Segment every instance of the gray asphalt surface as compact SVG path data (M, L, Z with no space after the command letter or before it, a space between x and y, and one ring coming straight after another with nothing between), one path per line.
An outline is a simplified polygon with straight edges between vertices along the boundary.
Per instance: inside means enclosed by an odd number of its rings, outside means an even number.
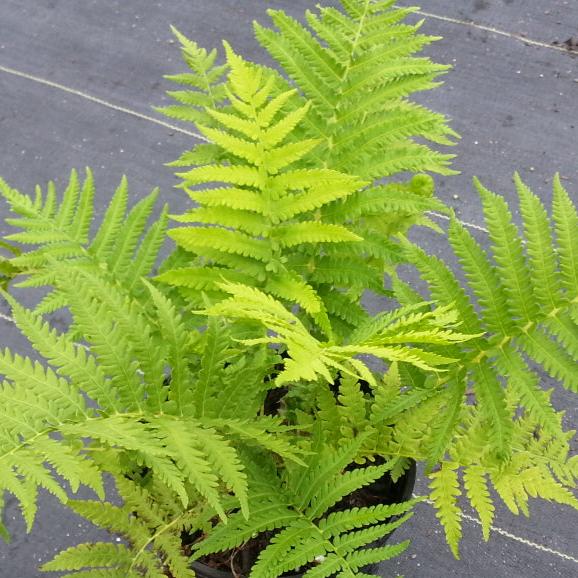
M422 8L445 19L429 18L424 30L445 37L428 50L437 60L455 65L442 88L419 99L438 111L449 114L462 139L456 148L459 177L437 179L441 196L456 208L461 219L481 226L480 206L470 187L471 177L478 174L487 186L513 199L512 172L518 169L529 184L548 202L551 176L559 170L568 189L578 194L578 54L523 43L519 39L472 26L468 21L547 44L578 37L578 2L574 0L459 0L429 0ZM266 23L265 7L281 6L296 16L315 5L315 1L215 0L126 1L116 0L3 0L0 4L0 65L70 87L136 112L160 118L150 107L165 102L163 91L171 87L161 77L184 69L168 28L171 23L206 47L219 46L221 38L228 38L236 49L255 61L265 59L250 31L253 18ZM122 174L127 174L134 199L158 185L175 213L188 203L172 186L176 183L170 169L163 166L193 144L191 137L76 95L0 70L0 175L22 191L51 179L62 185L71 168L94 167L100 209L104 208ZM540 502L533 504L531 520L515 517L501 508L496 523L506 534L495 532L489 544L483 543L478 525L465 520L461 562L452 559L430 506L420 504L413 519L395 535L398 539L412 538L412 548L397 561L383 567L382 576L402 574L409 578L534 578L578 576L577 512ZM15 537L11 545L0 544L0 578L37 578L37 566L65 546L107 537L60 507L51 496L42 496L37 525L31 534L26 534L14 501L8 503L6 515ZM24 354L30 353L28 345L11 325L0 320L1 344ZM568 408L567 424L578 427L578 410L575 397L562 393L555 399ZM448 256L448 249L438 237L423 232L422 237L438 255Z

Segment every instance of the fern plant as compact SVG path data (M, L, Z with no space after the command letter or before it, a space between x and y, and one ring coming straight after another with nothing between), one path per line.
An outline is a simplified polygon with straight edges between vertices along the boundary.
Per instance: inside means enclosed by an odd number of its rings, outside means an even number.
M366 288L383 292L382 276L402 261L415 264L431 287L431 298L441 305L456 305L464 333L479 337L447 347L434 344L428 351L461 360L447 372L427 376L399 362L404 379L399 383L411 388L403 416L387 438L391 453L423 459L432 473L433 499L455 555L460 534L459 468L463 466L465 490L482 519L484 535L488 535L494 509L486 481L486 475L512 511L526 510L527 495L538 495L576 506L567 488L574 488L573 460L569 457L569 434L563 431L561 414L555 411L528 363L528 357L573 391L576 387L577 338L575 296L575 209L560 184L556 182L554 221L560 250L554 246L546 213L537 198L517 179L527 240L518 236L504 200L486 191L482 193L495 255L491 262L461 224L453 217L448 236L484 315L471 304L468 290L446 266L401 236L401 250L390 240L420 221L419 211L402 213L404 201L415 202L412 188L423 193L421 210L432 209L426 177L416 177L411 185L371 186L373 178L390 176L388 155L375 159L371 154L389 144L387 113L400 114L395 126L403 132L405 113L414 107L406 101L402 87L419 87L425 78L417 72L421 65L433 75L443 71L430 63L404 57L390 62L386 54L398 56L432 40L415 34L416 30L399 23L408 12L386 4L362 0L343 3L343 10L321 7L318 15L307 13L308 28L279 11L270 11L277 31L256 25L257 38L281 66L289 79L273 73L270 94L286 94L287 103L280 111L292 116L305 102L309 109L293 132L295 138L317 139L317 145L294 166L306 168L321 166L361 175L367 182L343 198L317 208L316 217L345 227L362 239L356 243L302 246L298 260L286 259L322 298L338 343L345 345L370 327L383 339L378 320L368 320L357 300ZM210 151L225 163L235 164L233 149L224 150L215 134L215 115L211 113L213 125L204 134L213 144L201 145L199 150ZM393 274L393 287L400 304L420 308L424 299ZM420 108L418 115L437 133L420 135L441 142L451 135L440 118ZM230 98L219 103L229 117L242 114ZM241 221L216 219L213 224L236 228ZM519 487L519 474L532 478L526 489ZM192 157L187 153L175 164L186 165ZM411 330L419 333L422 322L418 316ZM236 202L225 199L229 188L218 197L221 203ZM203 207L204 192L193 197ZM378 70L392 71L392 77L376 74ZM375 378L356 375L360 379L375 384ZM536 431L532 439L523 436L527 431ZM433 170L425 164L412 170ZM371 136L367 144L355 139ZM297 88L297 93L289 97L289 88ZM384 216L398 202L398 210ZM412 78L406 78L399 68L405 69ZM255 67L264 76L271 72Z
M309 578L369 576L366 565L395 556L408 546L376 544L409 517L412 503L356 506L351 499L384 477L397 481L416 459L425 463L433 502L453 553L459 556L462 494L479 514L484 538L489 538L497 496L515 513L529 513L529 498L539 497L577 508L578 459L569 452L572 437L539 381L542 371L577 392L578 326L578 217L574 203L556 179L551 218L539 200L516 176L524 233L520 235L505 201L478 184L492 245L486 252L452 215L448 236L466 280L406 238L413 225L433 225L424 214L428 210L450 211L434 198L432 178L417 173L406 183L381 182L401 171L451 173L449 156L431 150L423 141L448 146L455 136L442 117L407 100L414 91L430 89L446 68L412 55L435 39L402 22L412 9L396 8L391 0L342 0L339 8L320 8L301 24L279 11L271 11L275 30L256 25L257 38L281 67L281 72L245 61L225 43L225 64L175 30L191 72L170 78L186 88L170 94L179 103L164 110L171 117L194 122L207 140L174 163L196 208L174 219L186 224L167 232L167 208L150 224L156 198L154 191L128 210L128 188L123 179L96 232L92 233L94 186L90 171L82 184L74 171L62 196L52 183L31 198L0 182L0 192L13 212L7 223L18 230L1 241L0 282L4 290L12 286L41 288L47 295L31 310L4 291L16 323L35 348L35 360L5 350L0 353L0 492L16 496L29 528L35 519L37 489L45 488L86 518L126 540L121 544L83 544L58 554L44 569L86 578L153 577L191 578L206 556L244 557L258 543L262 551L245 565L252 578L274 578L298 570ZM370 318L360 301L367 289L396 298L400 306ZM431 290L427 301L395 273L399 263L415 265ZM70 310L71 325L58 332L43 316L62 308ZM123 503L105 497L102 475L112 476ZM81 483L92 489L99 500L69 500ZM180 247L163 261L158 257L167 234Z
M317 143L312 140L289 140L294 127L307 113L307 105L278 119L279 109L292 92L288 92L271 99L271 79L244 61L227 46L228 61L230 66L230 93L236 106L236 113L225 113L209 108L206 112L216 119L221 128L200 127L215 143L237 159L225 165L213 164L199 167L183 174L189 195L201 205L177 220L198 223L202 226L171 229L170 235L180 246L196 255L195 266L165 272L159 279L212 295L218 292L217 284L224 279L263 285L272 293L291 302L297 302L327 333L329 329L327 310L320 295L297 270L296 264L300 259L302 247L312 244L338 244L345 247L362 239L343 226L325 222L315 211L333 200L349 196L362 184L359 179L327 169L291 169L290 165L307 154ZM225 182L226 188L191 190L193 186Z
M320 139L320 145L314 155L316 164L358 175L369 180L406 171L452 174L449 163L453 155L441 154L415 142L415 137L450 146L457 135L448 125L445 118L409 101L407 96L439 86L435 79L450 67L433 63L428 58L412 56L438 38L418 33L422 24L408 25L402 21L417 9L395 7L395 1L348 0L339 7L318 7L318 14L306 11L307 24L301 24L281 10L268 10L277 31L255 24L255 36L288 77L275 74L276 91L284 92L293 87L297 90L286 102L286 107L293 110L309 101L312 111L300 130L311 138ZM158 109L172 118L203 125L211 122L205 110L228 104L223 65L215 66L217 54L214 50L209 53L174 29L190 72L166 77L187 89L168 93L179 104ZM177 164L199 164L199 151L216 153L208 144L183 155Z
M1 490L11 492L19 501L29 528L35 518L37 489L43 487L65 502L68 497L59 479L64 479L75 492L81 482L103 496L101 471L91 452L105 451L126 464L146 468L186 506L201 497L220 516L225 516L221 493L229 489L247 515L247 479L236 448L238 444L259 445L290 459L300 460L279 420L256 416L267 388L258 377L269 372L276 359L273 353L262 350L249 360L226 333L214 335L210 329L203 336L188 327L170 300L140 276L134 279L134 271L147 271L158 255L157 230L163 226L164 216L145 233L133 223L142 217L143 201L131 211L121 227L122 199L126 199L126 188L123 184L93 241L88 238L92 182L88 177L77 205L83 209L83 222L62 215L74 214L77 185L75 174L59 202L52 186L45 199L39 192L34 200L4 186L5 196L22 219L10 221L23 227L25 231L11 235L12 241L40 244L38 248L14 258L27 285L49 284L55 288L51 303L65 304L73 316L69 331L59 332L48 324L39 312L27 309L6 293L15 322L45 362L35 361L5 349L0 355L0 371L5 379L0 390L2 419L0 459L2 463ZM247 407L252 418L249 423L240 412L214 408L222 391L209 395L209 390L232 383L223 361L238 371L243 369L259 382L253 403ZM131 270L117 265L128 258ZM84 234L77 233L82 223Z
M258 469L249 475L249 484L254 490L255 503L250 505L254 515L246 521L239 512L232 515L227 524L220 524L201 542L193 546L193 559L212 553L231 550L261 533L273 531L273 536L266 548L262 550L251 569L251 578L274 578L285 573L308 569L304 575L312 578L324 576L368 576L366 566L397 556L407 548L408 541L393 545L376 546L375 542L387 535L410 517L411 501L400 504L331 509L345 497L383 476L389 465L343 471L358 455L363 438L348 442L337 451L327 450L319 451L327 442L319 428L313 437L311 455L303 466L291 467L280 474L273 462L261 461Z
M167 206L163 206L157 220L147 228L158 194L156 190L144 197L128 212L127 207L129 193L127 180L123 178L110 202L98 231L92 236L90 229L94 213L94 179L88 168L84 182L80 182L77 171L71 172L67 187L59 200L54 182L49 183L44 193L38 186L34 198L19 192L0 179L0 195L6 200L13 216L6 218L7 224L20 230L6 236L2 246L12 251L13 257L3 262L7 268L6 282L18 276L26 277L16 285L20 287L48 287L52 289L43 299L36 309L38 313L51 313L66 305L66 297L53 287L60 263L73 264L75 268L96 272L126 289L128 295L138 298L149 293L139 280L150 274L156 263L160 249L166 238Z

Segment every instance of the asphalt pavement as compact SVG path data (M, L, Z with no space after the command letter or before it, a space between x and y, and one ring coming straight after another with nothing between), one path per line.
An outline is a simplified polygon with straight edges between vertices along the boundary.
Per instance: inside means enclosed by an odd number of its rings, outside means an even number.
M252 35L252 20L267 22L266 7L282 7L297 17L317 2L301 0L168 0L162 1L124 0L1 0L0 5L0 176L22 191L31 191L34 185L52 180L62 186L72 168L94 168L99 211L103 210L123 174L127 174L133 200L158 186L174 213L188 205L170 169L163 165L194 144L194 138L161 123L166 120L151 108L168 102L163 91L173 88L161 77L184 70L178 49L169 30L171 23L205 47L219 46L224 37L247 58L268 62ZM455 148L458 177L436 178L440 194L484 243L479 203L471 188L471 177L477 174L487 186L513 200L512 173L516 170L548 204L552 175L559 171L568 190L578 199L578 0L431 0L423 5L424 31L445 37L427 50L432 57L455 67L438 90L420 95L419 101L451 117L453 126L463 137ZM400 559L383 566L382 576L403 575L407 578L572 578L578 576L578 512L544 502L534 502L530 519L513 516L500 507L491 541L485 544L476 521L465 519L461 561L452 559L430 505L420 504L413 519L395 534L398 539L412 538L412 547ZM8 500L6 518L14 536L11 544L0 543L0 578L38 578L37 566L68 545L108 537L61 507L53 498L42 494L36 527L27 535L14 500ZM1 345L29 355L29 345L9 323L0 319ZM567 424L578 429L577 397L559 392L555 402L568 408ZM440 237L423 231L421 237L435 253L449 258L449 250ZM418 482L417 493L424 490L423 482Z

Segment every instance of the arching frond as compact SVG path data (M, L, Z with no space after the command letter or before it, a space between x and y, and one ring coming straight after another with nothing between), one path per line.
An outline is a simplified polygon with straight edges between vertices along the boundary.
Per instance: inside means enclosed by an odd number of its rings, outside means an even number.
M282 303L255 288L238 284L219 284L220 288L232 296L201 311L205 315L256 321L272 332L270 336L244 340L245 344L270 343L283 344L290 358L284 361L285 370L277 376L276 381L278 385L292 381L316 381L320 376L333 383L332 371L339 370L350 375L373 381L372 373L355 357L359 355L369 355L388 361L401 361L429 370L443 370L445 365L453 363L454 359L416 347L389 344L385 333L374 332L369 336L362 333L348 345L334 345L330 342L321 342L311 335L299 318L284 308ZM446 345L456 342L468 341L472 336L453 332L450 328L441 332L434 315L431 328L424 323L422 332L400 336L394 343L409 341L415 344L435 342ZM412 324L411 317L406 323ZM392 334L396 329L392 325ZM403 324L403 317L398 326Z
M309 112L307 104L285 114L278 103L291 97L289 93L281 97L274 90L274 78L270 73L243 60L227 45L226 50L229 69L228 90L233 106L225 113L214 108L208 109L214 126L199 125L199 129L230 159L227 164L210 163L180 174L184 181L184 186L199 206L180 217L179 221L206 225L201 227L180 227L169 232L179 246L192 253L192 259L200 263L225 266L224 277L229 269L242 269L229 265L221 256L239 256L251 262L255 272L250 274L259 284L274 272L275 276L268 284L271 290L288 301L297 303L328 331L327 310L324 301L305 276L291 269L290 255L297 253L305 246L317 246L332 243L343 245L360 242L361 238L341 224L323 222L317 212L324 206L351 195L364 184L360 180L332 170L292 168L295 163L306 158L317 145L315 140L296 138L295 131ZM297 296L287 285L289 278L302 287L309 287L307 301ZM179 285L185 283L192 288L196 285L194 279L187 283L187 272L181 269ZM168 271L161 279L171 283L175 275ZM228 187L205 188L214 183L223 183ZM200 184L203 190L191 189ZM205 288L216 290L214 285Z
M449 230L449 240L465 275L467 286L439 259L429 256L417 246L406 243L408 255L428 283L432 299L456 307L466 331L480 334L465 346L458 344L453 353L459 360L446 375L450 389L469 393L447 403L444 410L445 419L431 425L431 438L424 449L438 447L431 457L452 456L440 472L433 474L437 508L451 546L456 554L460 535L459 510L456 501L458 494L458 467L463 465L465 491L479 514L486 539L495 510L488 486L490 482L508 507L515 513L528 511L528 498L539 496L577 507L578 503L569 490L575 487L574 475L570 474L568 434L562 428L562 416L551 404L551 392L543 389L535 364L570 391L577 391L578 326L572 315L578 296L572 245L578 225L576 209L559 180L555 181L551 217L540 200L516 174L515 181L519 197L523 234L519 230L505 201L476 182L482 201L491 248L485 250L456 218L452 219Z

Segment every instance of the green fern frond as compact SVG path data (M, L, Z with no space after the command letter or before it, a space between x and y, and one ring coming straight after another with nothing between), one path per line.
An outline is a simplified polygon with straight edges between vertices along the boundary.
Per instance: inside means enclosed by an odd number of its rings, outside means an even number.
M404 215L415 215L425 211L438 211L443 213L447 212L447 208L439 201L431 196L418 193L415 189L420 180L415 176L413 182L410 186L400 183L394 183L368 188L357 192L340 204L335 203L325 210L325 214L337 221L344 222L371 216L383 216L383 212L397 215L399 219Z
M321 160L333 168L344 167L349 161L348 170L365 177L376 176L368 171L374 151L383 150L387 144L394 148L409 144L414 136L429 138L434 141L448 143L447 137L456 136L445 124L445 118L402 100L411 92L428 89L435 85L433 79L448 68L411 56L438 38L417 34L417 27L399 24L411 11L367 0L353 11L345 2L346 13L334 8L321 7L318 14L306 12L308 26L299 23L281 11L269 10L270 15L277 30L267 29L256 23L255 28L257 39L279 63L302 94L313 103L312 121L305 126L310 137L322 139ZM424 148L421 169L415 162L411 168L417 172L428 170L446 172L447 157L438 153L437 166L428 159ZM348 151L355 148L355 131L372 135L359 141L361 148L357 156L348 157ZM404 112L396 118L396 107Z
M458 468L463 465L465 491L481 519L484 538L488 537L495 510L489 487L489 481L511 512L529 514L529 497L540 497L575 507L578 503L570 490L575 487L575 477L571 471L568 440L571 434L563 430L562 417L551 405L551 392L541 388L539 374L530 367L532 363L539 363L544 370L570 390L576 391L576 362L578 326L572 314L578 291L573 279L572 242L576 227L576 210L566 193L556 181L551 219L540 201L516 174L515 179L518 192L524 235L520 233L505 202L478 183L489 233L491 248L485 251L456 219L450 223L449 241L462 267L473 296L469 297L455 276L440 260L429 257L415 246L405 245L415 264L429 284L432 297L441 303L455 306L468 331L479 331L482 335L467 342L467 349L459 344L455 355L461 360L450 369L449 384L468 390L468 399L453 407L461 412L442 444L437 434L430 439L446 448L453 462L443 462L441 472L434 473L434 501L451 547L456 555L460 535L457 498L459 494ZM427 453L427 446L415 450Z
M255 282L262 283L269 278L270 289L283 298L300 304L325 331L329 330L325 304L315 293L316 287L312 286L307 299L295 299L297 292L287 287L287 279L293 279L301 288L309 285L308 278L291 270L290 255L298 252L306 245L358 243L362 239L342 225L324 222L318 216L322 207L351 195L364 184L360 180L328 169L291 169L292 164L303 161L318 144L312 139L297 139L294 133L309 111L306 105L284 114L281 108L292 92L282 95L275 94L272 74L244 61L227 45L226 50L229 68L228 91L232 106L227 112L213 109L209 111L218 128L205 126L198 127L230 158L227 164L210 163L181 174L189 194L200 206L177 218L181 222L206 224L200 227L184 227L172 230L169 234L179 246L194 254L198 263L204 265L219 265L235 275L237 271L250 272ZM190 190L195 185L206 186L213 183L224 183L231 186L225 188ZM181 271L182 283L197 288L196 281L186 282L186 272ZM242 266L234 257L241 257L252 263L250 268ZM169 271L160 278L170 283L175 276ZM212 287L207 284L204 289L218 290L215 283Z
M19 279L19 285L25 287L54 286L59 265L72 264L76 267L101 271L106 270L110 280L124 286L135 296L141 295L145 289L140 283L141 277L148 276L156 263L166 230L166 207L162 211L160 217L151 227L146 227L156 199L156 191L144 198L127 213L128 187L126 179L122 180L106 211L102 222L94 237L90 239L90 228L93 217L95 188L91 171L87 169L85 181L81 185L76 171L72 171L67 188L59 199L54 185L50 183L45 194L38 187L34 198L23 194L0 182L0 194L7 202L14 217L6 218L7 223L22 230L9 236L18 245L34 247L14 256L7 262ZM62 293L57 290L47 295L38 307L39 312L51 312L67 305Z
M111 375L111 380L124 406L130 410L143 408L144 396L144 385L138 373L139 363L135 357L139 349L142 353L149 342L148 330L142 333L136 329L139 325L144 328L143 320L136 311L132 315L128 315L126 300L121 300L122 308L118 310L127 313L127 324L132 319L136 322L133 328L137 330L128 332L126 326L118 322L117 313L113 307L109 307L107 300L113 293L114 289L94 276L90 277L71 270L66 272L66 287L63 287L77 325L86 328L84 336L90 345L105 373ZM142 346L138 347L132 339L142 340ZM87 281L95 281L94 289Z
M52 561L47 563L43 566L43 570L48 571L65 571L80 570L87 567L103 568L112 568L128 570L132 561L132 556L130 551L124 544L98 543L85 544L66 550L58 554ZM136 572L131 575L136 576Z
M193 422L186 422L181 420L159 419L152 424L160 438L168 451L174 458L177 465L186 475L200 493L224 520L225 516L217 488L219 476L232 489L237 492L245 515L247 515L246 488L245 476L241 470L235 452L216 432L196 426Z
M464 485L470 502L480 518L484 539L489 540L491 527L494 517L495 509L490 494L485 470L479 466L472 466L464 469Z
M427 460L428 467L432 467L442 459L446 452L454 436L456 425L460 422L462 415L465 390L465 383L456 381L448 387L444 394L444 406L437 419L432 425L430 439L426 442L424 450Z
M462 491L458 476L458 468L463 465L463 485L468 498L478 514L481 522L484 538L488 540L496 509L490 489L490 481L500 498L513 513L529 515L529 499L539 497L578 509L578 501L572 491L575 485L574 476L571 472L571 462L567 440L572 434L553 437L538 428L537 422L532 417L522 416L515 419L512 428L512 458L506 463L500 463L487 451L483 424L478 413L471 407L458 431L457 440L450 452L456 461L443 463L442 467L452 472L444 484L440 480L440 471L430 475L436 496L432 497L440 518L446 527L448 541L453 540L452 549L456 554L459 537L459 517L461 513L457 500Z
M133 460L178 496L184 508L194 496L204 496L214 512L225 518L222 491L234 494L246 516L248 512L246 476L238 451L239 446L247 445L277 453L283 458L300 462L299 453L293 446L290 434L276 422L266 420L252 425L233 420L203 422L204 409L196 404L201 388L190 383L190 367L199 351L199 338L186 329L173 304L157 289L147 283L153 307L147 313L139 302L128 297L128 289L112 285L105 271L99 276L94 269L73 269L69 263L59 274L65 281L59 287L71 308L73 333L86 341L86 349L73 342L70 333L59 333L47 324L39 314L25 309L8 296L18 327L53 367L18 356L7 350L0 354L0 372L6 380L0 389L2 421L0 432L1 489L12 493L21 504L28 526L33 523L36 510L36 492L40 486L65 501L69 498L54 475L59 473L75 492L81 482L102 495L101 466L94 464L99 451L112 451L114 459ZM228 385L232 377L219 366L217 375L206 375L206 388L220 391L223 384ZM227 361L234 360L236 369L243 352L227 333L225 337ZM264 364L251 377L262 381L274 362L270 355L255 358ZM252 405L252 417L258 412L266 387L261 386ZM220 396L212 390L208 396L213 404ZM165 369L170 371L170 382L166 383ZM87 403L88 395L96 404Z
M320 223L313 221L308 222L304 222L288 225L281 225L276 227L272 236L272 240L278 243L283 247L292 247L307 243L337 243L361 241L361 238L348 230L344 227L337 225Z
M552 205L552 212L558 244L559 255L562 280L569 299L573 299L576 294L578 286L578 236L577 231L578 217L576 207L561 183L559 175L556 175L554 182L554 193Z
M400 345L386 346L377 338L366 341L361 340L354 344L338 346L328 342L321 342L311 335L297 316L286 310L284 306L270 296L252 287L236 284L222 284L218 286L232 296L199 312L211 317L222 316L231 319L241 319L259 322L274 335L254 339L242 340L247 344L274 343L283 344L287 349L289 357L284 363L285 369L277 377L275 382L279 385L295 380L316 381L320 376L332 384L331 371L338 370L358 378L374 381L365 364L355 357L359 355L369 355L388 361L403 361L425 369L435 370L453 362L452 358L414 347ZM471 336L448 333L446 337L438 332L435 339L444 344L466 340ZM410 340L427 342L431 340L426 330L423 337L413 335Z
M202 353L202 359L198 378L198 382L195 388L194 397L195 408L198 415L204 415L209 396L210 386L221 378L223 371L223 365L230 357L230 352L228 346L229 331L225 324L214 318L209 320L204 336L204 343Z
M191 377L190 370L187 360L191 352L191 337L185 327L183 320L176 310L175 305L155 287L148 283L147 284L157 311L161 336L167 348L167 362L171 369L169 398L175 405L175 413L182 415L189 410L192 396L189 387Z
M430 474L431 481L430 485L431 489L430 497L436 508L436 514L443 526L445 531L447 541L455 557L459 559L458 546L462 536L461 512L455 502L460 495L458 480L458 476L456 468L445 462L438 471Z
M187 558L181 551L181 533L188 531L193 531L203 525L208 512L194 508L186 509L174 507L174 496L158 483L150 484L145 488L134 481L116 473L114 477L123 501L122 506L90 501L74 501L69 504L73 510L103 529L123 535L127 539L127 544L96 543L74 546L60 553L42 567L44 571L70 572L70 576L84 576L88 578L115 578L119 576L130 577L163 578L169 568L175 578L193 578L194 574Z
M205 123L212 121L205 111L206 107L215 107L226 99L226 92L223 77L227 71L227 65L216 65L217 55L217 50L208 51L200 47L193 41L187 38L173 26L172 29L173 33L181 45L182 56L189 68L190 72L183 74L169 75L164 78L183 86L187 89L167 93L179 104L156 108L158 111L172 118L186 122Z
M223 229L204 227L197 227L193 228L183 228L170 230L169 234L176 243L183 248L189 251L202 251L203 247L214 248L224 253L230 253L247 257L261 262L268 263L271 259L271 249L268 243L260 239L253 238L243 233Z
M232 548L260 532L278 530L251 569L252 576L273 578L311 564L308 575L331 576L344 572L351 576L365 576L359 569L368 564L378 562L398 554L407 547L407 543L376 548L366 547L385 536L408 519L412 503L355 508L334 512L327 511L342 496L373 481L383 473L384 466L344 470L358 452L361 439L336 452L326 452L309 457L307 463L284 479L271 474L249 477L251 516L246 521L240 513L233 514L226 525L218 524L204 540L194 547L194 558Z
M337 240L336 250L372 272L370 285L358 280L354 288L358 296L366 289L382 291L384 274L389 273L402 254L389 237L417 225L436 226L422 215L425 210L447 211L430 193L423 195L419 177L404 185L390 184L363 191L364 181L348 179L331 169L344 170L371 180L404 170L417 172L432 171L447 174L450 155L443 155L412 141L415 137L448 145L456 134L447 127L445 118L407 100L408 94L435 86L433 79L448 68L412 55L437 38L418 34L418 27L399 24L411 11L366 0L360 10L343 12L332 8L320 8L317 15L307 12L307 27L280 11L269 11L277 31L256 25L256 36L285 69L293 86L274 71L245 61L225 45L229 73L225 100L209 106L204 94L171 93L195 113L189 118L212 144L200 146L199 155L186 154L177 165L196 164L201 166L180 174L188 193L200 206L177 220L215 225L227 229L227 236L238 233L271 242L272 251L266 260L252 252L244 238L235 243L217 239L218 253L209 251L212 242L186 244L187 249L196 255L195 262L230 266L226 261L242 265L230 255L256 259L254 279L262 286L269 273L294 276L291 264L294 254L306 251L304 244L312 244L311 251L325 252L324 243ZM318 323L329 317L337 336L344 336L350 328L336 312L341 308L333 296L348 288L333 282L321 282L304 269L299 271L304 283L323 296L324 310ZM193 186L225 182L229 187L198 191ZM211 123L193 119L197 110L210 117ZM185 246L185 230L176 231L176 242ZM293 232L290 240L275 237L287 229ZM341 236L328 228L337 225L346 227ZM357 247L343 245L355 239ZM207 235L219 236L221 232L207 231Z
M53 474L56 470L69 484L75 492L80 482L90 487L102 496L102 483L100 472L81 453L82 445L64 445L51 440L50 433L57 431L71 421L89 419L90 410L84 406L84 400L73 392L66 381L57 377L53 372L22 358L4 353L0 360L1 372L12 380L13 384L4 381L0 390L2 426L0 434L0 460L2 467L0 478L0 488L13 494L19 500L29 531L32 526L36 511L37 488L43 487L65 502L67 497L60 480Z
M449 240L463 268L480 310L479 314L455 276L441 261L427 256L417 247L407 245L411 258L429 283L433 298L440 302L456 305L466 329L473 332L484 332L485 336L468 342L469 354L465 351L460 354L461 360L456 368L469 374L467 381L473 383L480 409L494 425L489 431L496 448L501 452L510 444L512 408L505 408L505 392L511 391L516 406L524 409L544 428L552 434L562 435L561 425L546 393L540 389L537 378L523 358L529 356L566 387L576 392L576 339L578 327L571 319L572 304L578 294L578 287L562 289L564 276L562 247L553 245L552 232L553 227L541 202L516 175L516 180L525 234L525 245L504 200L477 184L482 198L492 246L491 253L487 254L455 218L450 225ZM564 198L566 223L577 212L557 185L557 198ZM498 375L505 376L506 386L498 379ZM562 218L558 209L557 219Z
M107 225L100 227L93 241L92 247L96 255L105 260L112 254L125 218L128 202L128 180L123 177L112 198L106 210L103 221Z

